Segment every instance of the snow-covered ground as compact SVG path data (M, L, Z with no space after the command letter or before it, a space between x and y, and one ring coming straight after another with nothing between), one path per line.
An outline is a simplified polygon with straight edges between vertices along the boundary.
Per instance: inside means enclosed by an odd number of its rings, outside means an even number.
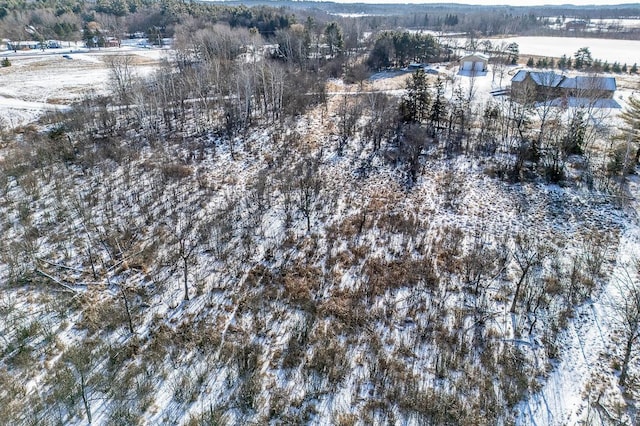
M623 231L617 248L616 265L609 281L600 294L592 301L579 308L573 320L569 322L568 327L564 333L561 361L549 375L542 390L521 404L521 416L518 424L540 426L555 426L585 424L585 420L589 415L594 424L601 424L602 419L596 413L590 412L589 404L594 402L595 396L590 394L592 388L598 383L597 378L599 374L611 374L612 332L616 315L613 308L612 296L618 292L618 280L626 270L633 268L634 256L640 255L640 228L636 222L629 222ZM632 208L640 213L640 206L636 200ZM633 194L638 200L639 193Z
M510 43L514 42L519 44L520 54L553 57L560 57L564 54L571 58L577 50L587 46L590 50L594 59L599 59L603 61L607 61L611 64L616 62L630 66L635 63L640 64L640 41L636 40L625 40L571 37L512 37L496 39L489 39L493 43L498 43L503 42Z
M607 31L611 26L614 30L621 29L631 29L640 28L640 19L634 18L622 18L618 19L612 18L603 18L601 19L592 19L587 21L587 31L599 31L597 30ZM565 23L574 19L566 17L564 20L562 16L552 16L547 18L551 22L550 26L554 28L561 29L565 29ZM582 18L576 17L575 19L580 19Z
M269 145L271 128L255 130L234 157L220 140L213 149L202 150L202 157L194 162L192 152L187 152L189 175L179 184L153 180L156 158L144 149L141 158L107 169L92 182L84 170L56 170L56 188L78 185L77 194L60 193L47 181L33 199L47 208L49 198L70 196L72 205L85 190L97 202L114 197L111 214L99 204L90 215L99 227L103 215L114 214L118 221L130 214L147 199L148 222L139 229L159 224L161 208L174 199L176 211L190 202L189 195L200 194L202 215L214 217L225 203L235 197L244 197L263 171L274 175L268 186L270 208L249 236L229 242L231 256L239 256L244 244L248 253L236 276L228 270L217 270L224 263L208 249L199 254L190 277L205 283L205 293L193 296L190 302L181 302L182 289L174 272L167 272L166 284L173 287L143 309L149 320L137 333L151 340L149 329L162 324L169 328L184 322L186 335L199 315L221 328L200 349L212 353L198 361L198 350L191 348L170 356L161 379L154 373L152 404L143 419L150 424L187 424L189 414L203 413L232 396L230 391L246 381L220 358L227 342L234 353L245 344L257 342L265 348L256 370L266 378L255 391L263 411L279 389L288 398L304 401L317 413L307 424L366 424L366 420L351 423L334 421L335 413L358 415L375 411L363 404L378 401L376 376L366 370L377 370L379 359L368 355L370 339L380 339L380 353L389 355L389 362L421 377L423 387L431 384L432 353L423 341L433 327L420 310L429 305L428 289L415 290L397 281L365 310L381 315L362 328L364 334L355 337L332 363L344 363L344 382L323 392L315 391L301 372L332 337L320 327L315 328L316 347L308 345L294 368L283 368L277 354L300 339L295 334L304 322L305 312L284 295L271 301L260 285L248 286L249 264L273 266L285 257L294 264L298 257L312 266L327 253L335 253L335 273L313 303L339 313L343 307L328 304L350 301L346 296L361 280L361 265L349 259L367 252L367 262L379 256L382 274L393 265L381 261L432 247L447 227L472 235L474 230L507 237L524 230L551 240L559 239L561 248L575 248L574 237L588 227L612 229L624 223L612 276L629 262L629 254L640 253L640 231L632 210L628 218L607 203L592 202L586 190L559 187L538 182L512 185L488 176L482 164L466 159L443 161L430 158L413 191L400 190L393 169L380 163L370 176L354 180L353 174L358 158L354 142L348 155L336 155L331 129L338 120L335 114L317 111L294 122L301 137L300 151L318 151L323 188L329 194L313 221L314 233L306 232L300 219L285 227L278 176L270 170L279 147ZM15 124L25 123L49 108L64 108L88 90L106 91L109 84L108 56L123 52L137 55L136 73L152 72L166 51L131 48L69 53L71 60L58 55L20 52L11 57L14 66L0 71L6 86L0 87L0 109L16 116ZM541 389L520 405L520 425L573 425L582 419L585 404L584 391L594 371L602 367L600 356L607 346L609 284L579 309L562 336L560 361L549 374ZM509 75L500 84L491 72L475 76L461 75L455 66L442 70L448 98L458 89L479 107L494 99L490 91L508 85ZM498 327L486 341L514 343L504 290L493 283L488 290ZM380 210L365 211L360 227L371 227L360 235L337 242L325 234L325 228L351 228L348 215L368 204ZM410 75L380 74L367 83L369 90L401 95L404 80ZM252 215L256 200L247 198L223 216L240 233ZM67 254L48 242L41 250L54 261L61 255L79 270L85 267L69 241ZM333 80L327 90L335 106L340 95L355 93L355 88ZM109 401L94 401L95 424L109 423ZM194 400L182 405L177 400L183 378L195 390ZM6 183L6 192L14 202L21 199L20 184L28 188L28 179ZM414 219L420 231L411 237L394 229ZM179 158L189 141L184 139L160 157ZM56 231L69 236L77 226L69 215L60 213L59 218L70 227ZM461 292L453 282L442 302L452 305ZM36 226L61 226L38 211ZM453 188L458 191L452 206L445 207L444 192ZM399 414L395 423L419 425L420 421ZM325 320L329 331L340 321L318 317L318 324ZM285 168L297 161L300 152L290 153ZM17 210L11 204L11 222L19 223ZM306 241L313 256L306 256L299 241ZM284 237L293 239L291 253L283 244ZM380 368L383 375L394 373L392 369ZM407 300L413 297L418 301L411 308ZM263 307L252 312L251 302ZM333 366L320 364L320 372ZM442 180L448 172L454 181ZM74 424L85 422L80 414ZM631 188L637 200L637 184ZM235 423L245 420L236 414ZM267 260L267 251L276 258ZM176 195L187 197L177 202Z
M56 49L21 51L16 52L10 51L0 53L0 58L7 58L11 63L10 67L0 68L0 127L14 127L28 123L36 119L43 113L48 111L68 108L71 103L80 99L88 93L104 93L110 86L110 76L109 59L115 55L129 55L133 57L134 74L143 76L155 70L161 60L171 53L166 49L148 49L133 45L119 48L85 49L73 46Z
M602 19L594 19L590 20L590 23L596 25L613 25L625 28L640 28L640 19L635 18L622 18L618 19L610 18L604 18Z

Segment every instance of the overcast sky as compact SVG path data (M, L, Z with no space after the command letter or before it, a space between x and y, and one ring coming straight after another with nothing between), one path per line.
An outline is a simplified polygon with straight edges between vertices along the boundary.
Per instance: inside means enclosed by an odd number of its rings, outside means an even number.
M604 0L524 0L520 1L514 0L456 0L449 2L442 0L332 0L337 2L344 3L419 3L423 4L434 3L455 3L477 5L511 5L515 6L562 5L568 4L575 5L607 5L640 3L640 0L612 0L608 1Z

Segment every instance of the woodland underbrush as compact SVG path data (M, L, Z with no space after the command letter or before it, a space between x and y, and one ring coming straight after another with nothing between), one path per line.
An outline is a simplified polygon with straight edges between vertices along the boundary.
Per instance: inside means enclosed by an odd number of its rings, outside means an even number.
M381 424L385 423L479 425L512 424L519 402L539 390L561 355L563 334L576 309L597 295L611 270L625 215L611 200L611 193L588 188L584 181L552 184L529 148L502 146L487 135L493 118L471 126L485 138L461 134L469 123L394 124L371 109L355 120L349 118L374 95L332 99L327 106L320 95L304 103L300 116L283 116L266 106L263 115L242 116L242 110L223 105L202 107L176 102L157 106L151 93L139 109L113 108L108 99L88 99L69 114L48 117L37 126L21 129L4 145L0 165L0 211L3 216L0 269L2 279L0 360L0 382L0 423L41 424L140 424L145 422L173 424ZM338 124L323 132L327 120Z

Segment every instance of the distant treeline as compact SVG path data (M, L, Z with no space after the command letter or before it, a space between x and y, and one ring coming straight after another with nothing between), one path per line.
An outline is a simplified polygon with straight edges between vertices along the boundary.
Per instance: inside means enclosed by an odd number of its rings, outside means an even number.
M347 33L352 27L361 34L366 31L376 32L401 28L426 29L437 31L474 33L486 36L505 34L538 34L554 31L548 27L548 16L564 16L578 19L640 17L640 6L611 7L525 7L450 5L445 4L427 5L360 5L318 2L264 1L234 2L187 2L175 0L45 0L41 1L13 0L1 0L0 5L0 37L14 40L54 38L68 40L78 40L82 37L80 29L95 21L103 32L116 36L136 32L152 32L154 39L159 35L172 37L175 25L189 19L202 19L214 23L226 23L233 27L249 28L271 38L279 29L286 29L295 23L304 23L309 16L322 26L335 20ZM629 37L629 33L613 35L617 37Z

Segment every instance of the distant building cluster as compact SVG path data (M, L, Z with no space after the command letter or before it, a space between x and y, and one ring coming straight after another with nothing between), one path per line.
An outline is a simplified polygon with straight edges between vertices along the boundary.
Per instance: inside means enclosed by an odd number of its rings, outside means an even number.
M579 19L577 20L572 20L565 23L565 29L569 31L582 31L586 29L588 25L588 21Z
M58 40L35 41L15 41L7 40L6 43L7 50L15 50L13 51L22 50L28 50L45 49L60 48L61 44Z

